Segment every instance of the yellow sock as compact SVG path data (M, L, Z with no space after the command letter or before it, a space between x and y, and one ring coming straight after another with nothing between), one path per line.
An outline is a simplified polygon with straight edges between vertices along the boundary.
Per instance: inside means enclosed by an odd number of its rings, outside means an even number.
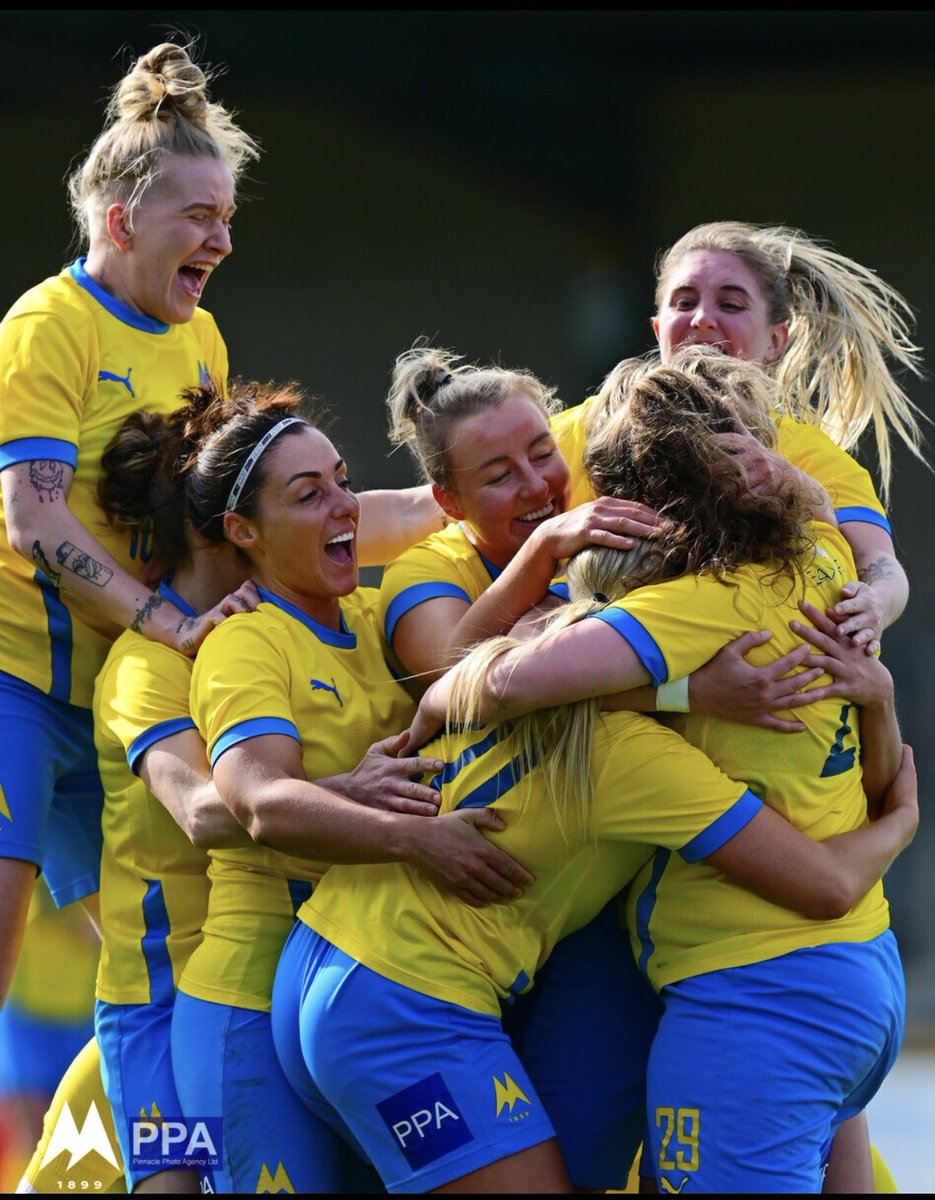
M871 1151L874 1189L874 1193L898 1193L899 1189L885 1162L876 1147L871 1144Z

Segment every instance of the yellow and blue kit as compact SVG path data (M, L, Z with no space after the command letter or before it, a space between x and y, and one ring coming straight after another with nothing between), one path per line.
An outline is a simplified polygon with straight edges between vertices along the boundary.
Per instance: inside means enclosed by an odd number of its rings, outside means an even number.
M452 523L401 554L384 568L379 591L381 623L387 646L392 647L396 626L401 618L419 605L432 599L457 598L471 606L500 574L500 569L479 552L469 539L462 523Z
M279 1162L295 1190L341 1190L334 1153L327 1152L328 1137L314 1137L312 1120L278 1068L269 1027L272 985L279 956L298 909L330 864L256 847L211 851L211 890L203 940L183 971L173 1022L172 1039L177 1085L185 1114L223 1118L225 1152L222 1170L213 1172L214 1187L254 1192L264 1171L274 1172ZM408 727L415 705L385 664L378 625L376 588L361 588L341 600L342 626L337 632L313 620L289 602L263 589L255 612L232 615L208 635L197 656L192 679L191 712L207 744L211 766L231 747L266 734L281 734L300 742L305 776L312 781L352 770L374 742Z
M104 794L101 887L102 948L96 990L95 1028L101 1055L101 1073L115 1120L128 1190L160 1168L136 1169L130 1149L130 1120L157 1112L167 1121L182 1115L172 1070L170 1040L171 1016L182 968L201 939L208 899L207 854L194 846L138 775L139 763L157 742L195 726L188 709L193 660L178 652L128 629L114 642L96 682L94 701L95 735ZM159 585L159 593L190 617L195 612L165 581Z
M399 620L421 604L438 598L456 598L471 606L502 573L502 569L480 553L472 543L463 524L452 523L401 554L384 568L379 590L381 623L385 640L394 669L401 678L405 675L405 669L392 652L393 640ZM557 580L548 590L567 601L567 585Z
M798 420L786 414L776 414L777 452L825 488L830 496L839 525L856 520L876 525L891 533L891 527L868 471L816 426ZM584 471L583 464L587 438L587 421L597 398L592 396L579 405L565 410L551 418L550 425L557 444L571 471L571 496L569 508L595 498Z
M188 710L193 659L128 629L114 643L97 680L94 705L95 735L105 799L103 814L104 845L101 875L102 950L96 992L98 1000L117 1005L172 1004L183 967L201 939L208 898L208 853L194 846L163 805L149 791L138 773L141 758L159 741L196 726ZM158 591L189 616L194 611L163 582Z
M276 1046L288 1075L314 1111L342 1120L374 1163L389 1191L428 1190L553 1136L553 1125L501 1026L501 1007L528 990L558 940L591 923L659 844L693 859L715 852L759 811L762 803L743 786L730 780L673 732L640 714L612 713L599 718L593 749L596 797L591 828L563 832L534 765L522 762L503 727L473 730L439 739L425 750L447 763L438 780L442 811L493 805L506 825L490 839L528 866L536 882L511 904L471 908L404 863L332 868L303 907L280 966L273 998ZM601 1091L599 1079L578 1082Z
M647 1069L649 1138L657 1180L664 1191L818 1191L835 1127L865 1106L893 1063L902 1036L905 994L887 904L880 881L845 916L835 920L810 919L751 894L700 861L691 864L661 848L642 869L627 893L627 915L634 951L644 972L663 997L664 1008ZM803 563L799 584L765 566L744 566L720 581L708 575L690 576L640 588L592 617L608 622L628 642L657 684L670 676L687 675L747 628L769 629L774 637L753 654L758 665L785 654L796 642L787 622L797 618L800 596L823 610L836 601L841 583L855 576L847 543L839 529L816 525L815 554ZM861 779L858 713L848 701L830 697L797 711L806 731L791 736L698 714L670 715L669 725L816 841L859 828L868 820Z
M168 326L129 309L93 282L81 260L22 295L0 323L0 470L28 462L33 466L35 488L54 487L57 476L50 464L63 463L73 471L67 507L122 567L138 577L152 550L145 538L112 530L95 499L102 451L129 413L143 409L167 414L177 409L181 390L211 378L226 386L227 353L212 317L199 310L187 325ZM42 865L55 902L60 906L97 890L101 798L90 719L93 684L110 644L120 630L85 601L55 587L47 575L11 548L5 517L0 514L0 663L2 667L2 741L6 748L0 768L0 855ZM63 563L83 551L65 544L55 550Z
M179 407L181 390L212 379L226 384L228 355L212 317L199 309L186 325L169 326L129 309L89 278L81 261L23 294L0 323L0 470L25 462L37 463L37 486L42 487L42 464L54 461L66 464L74 473L68 497L68 508L125 570L138 576L152 549L136 536L112 529L95 499L102 451L128 414L141 410L169 414ZM45 575L10 548L5 520L0 520L0 558L4 581L0 591L0 658L6 671L56 699L85 707L91 704L94 679L111 642L120 630L81 600L53 588Z

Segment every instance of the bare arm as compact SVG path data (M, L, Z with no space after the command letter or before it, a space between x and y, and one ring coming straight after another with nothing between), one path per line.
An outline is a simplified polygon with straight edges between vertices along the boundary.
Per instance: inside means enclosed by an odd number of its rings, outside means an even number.
M825 673L819 667L800 667L809 659L810 649L805 643L769 664L754 666L744 657L753 649L767 642L773 636L768 630L748 632L728 643L706 664L682 680L687 706L677 707L663 699L660 689L650 686L631 689L604 699L604 709L644 712L688 711L718 717L724 720L760 726L784 733L802 732L805 728L802 722L777 715L778 710L796 708L813 702L819 697L807 688Z
M147 750L140 761L139 774L149 790L163 805L194 845L204 849L218 849L251 845L251 839L220 798L211 777L204 742L196 730L186 729L156 743Z
M869 826L817 842L804 835L767 805L741 830L706 861L748 889L774 903L819 920L836 919L846 914L885 872L899 853L909 845L919 824L917 780L911 748L903 746L899 769L884 797L882 815Z
M358 558L361 566L382 566L410 547L444 526L446 519L442 509L436 504L430 484L416 487L393 489L374 489L358 493L361 509L358 536Z
M609 497L601 497L547 520L532 533L500 575L465 613L452 635L451 643L456 658L485 638L509 632L520 619L543 600L562 562L589 545L627 550L633 547L635 538L655 537L659 518L656 511L638 503Z
M865 522L845 522L841 528L852 548L857 568L858 580L846 584L842 590L842 598L830 612L838 623L838 636L851 638L856 644L864 646L869 655L878 652L883 631L895 622L905 609L909 593L908 577L896 557L891 535L881 527Z
M399 618L393 632L392 649L399 662L420 686L424 687L440 676L457 658L452 648L457 627L471 607L467 600L452 596L442 596L426 600Z
M135 579L118 564L68 508L67 499L73 476L72 468L61 462L40 460L12 465L0 474L7 525L12 548L42 571L54 586L79 596L116 624L133 630L191 656L208 633L226 614L220 605L196 618L190 618Z
M500 722L524 713L589 697L605 696L649 683L650 675L629 643L603 620L585 619L561 629L544 650L536 643L526 643L508 650L493 661L488 671L477 719L482 722ZM410 729L412 746L419 747L435 734L445 721L458 666L433 683L422 698Z
M535 529L500 575L472 605L455 597L441 597L426 601L399 619L393 634L393 650L405 669L427 684L439 676L470 648L486 638L506 633L530 610L544 599L562 561L589 544L628 549L633 546L633 538L655 536L657 513L643 505L612 498L601 498L549 519Z
M478 809L429 818L361 805L318 783L304 779L300 746L291 738L280 735L263 735L228 749L214 765L214 778L219 794L256 843L291 854L343 863L408 862L443 880L465 902L474 905L515 899L533 879L528 872L484 837L481 831L502 829L502 820L492 809Z

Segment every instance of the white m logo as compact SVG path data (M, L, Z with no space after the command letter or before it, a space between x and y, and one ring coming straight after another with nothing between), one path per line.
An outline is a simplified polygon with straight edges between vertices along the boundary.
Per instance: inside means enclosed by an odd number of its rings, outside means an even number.
M83 1127L78 1130L68 1103L64 1103L40 1166L44 1165L66 1150L70 1152L69 1169L91 1152L96 1152L119 1171L120 1166L108 1138L96 1104L92 1100Z

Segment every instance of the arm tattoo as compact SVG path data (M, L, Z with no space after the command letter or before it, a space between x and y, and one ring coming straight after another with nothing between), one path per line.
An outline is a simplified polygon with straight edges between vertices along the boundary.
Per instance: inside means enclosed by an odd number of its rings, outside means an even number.
M889 555L881 555L878 559L860 568L858 572L859 580L869 585L891 577L893 573L894 560Z
M39 570L46 576L53 586L57 589L61 588L61 573L53 570L42 548L40 541L36 540L33 544L32 551L32 558Z
M28 472L30 481L34 489L39 494L40 502L44 503L47 497L50 502L59 498L64 492L64 463L52 460L35 460L30 462Z
M182 639L180 643L180 649L186 653L194 648L195 640L190 633ZM179 623L176 628L176 634L181 635L183 630L192 625L192 618L184 617Z
M59 564L70 570L76 575L87 580L99 587L104 587L113 576L113 571L87 553L77 548L71 543L66 541L61 544L56 552L56 557Z
M138 611L130 627L134 632L140 632L143 624L157 608L163 605L164 601L157 593L153 593Z

